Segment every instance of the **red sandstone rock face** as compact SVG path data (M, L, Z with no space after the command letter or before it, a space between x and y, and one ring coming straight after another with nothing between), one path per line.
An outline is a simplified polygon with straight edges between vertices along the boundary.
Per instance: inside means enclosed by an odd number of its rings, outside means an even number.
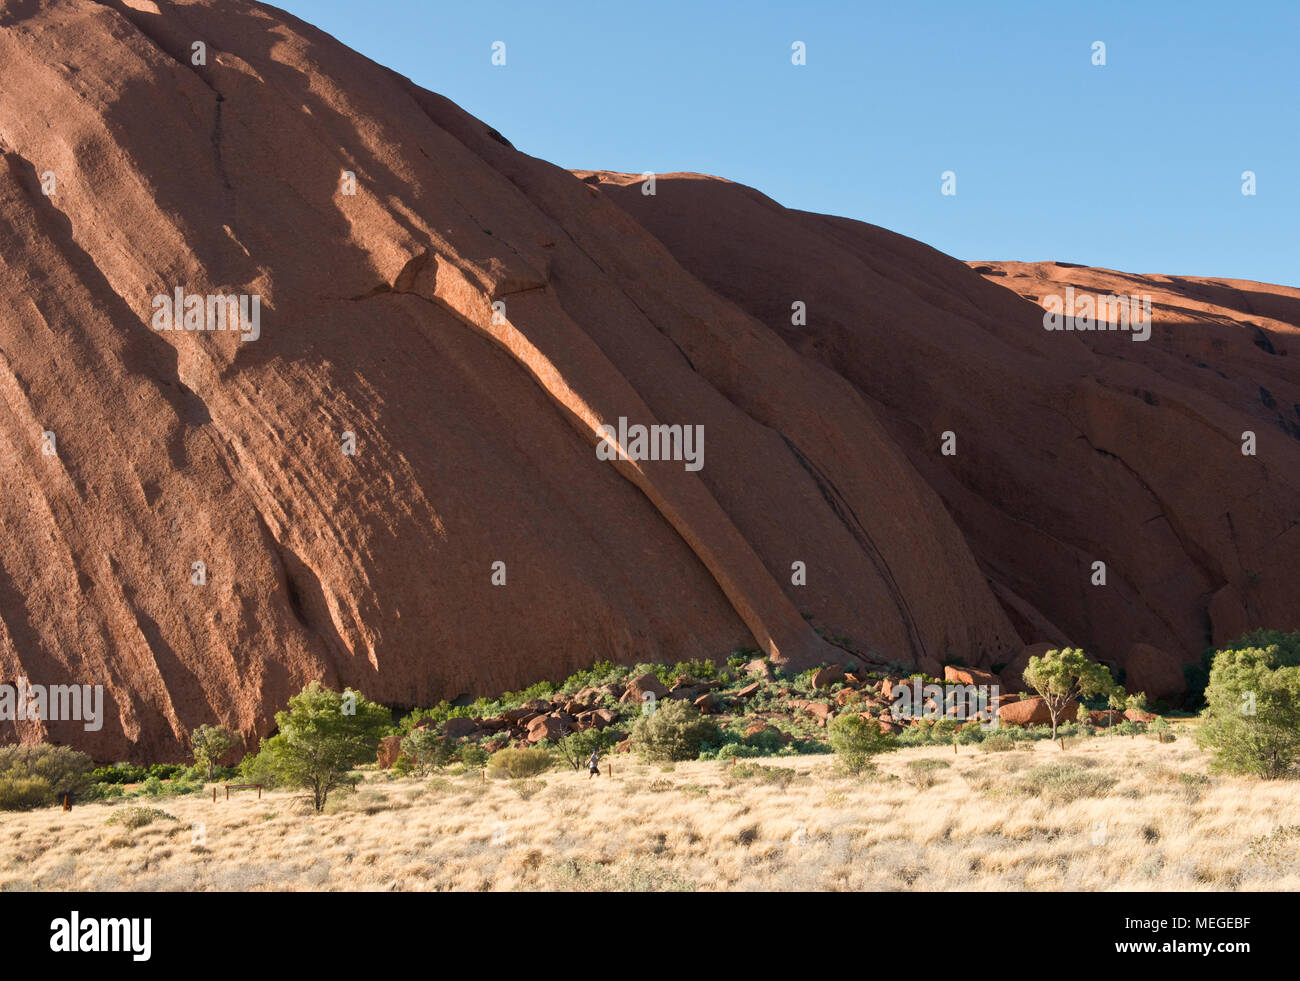
M751 188L696 174L658 175L655 196L642 195L637 176L577 171L666 244L686 269L779 335L794 351L848 381L954 517L1008 619L1026 644L1077 645L1117 669L1134 659L1134 673L1153 698L1181 693L1181 664L1198 661L1203 650L1256 627L1300 628L1293 584L1300 554L1300 290L1257 283L1127 274L1055 263L961 263L909 239L863 223L784 209ZM1092 294L1149 295L1154 326L1149 341L1136 342L1128 332L1048 332L1042 320L1048 294L1064 297L1067 285ZM791 325L794 301L806 303L807 326ZM1106 586L1092 586L1092 563L1105 562ZM956 455L941 455L942 433L956 434ZM1256 455L1242 455L1244 432L1255 433Z
M1271 286L1168 283L1195 327L1119 358L1036 328L1032 304L923 245L853 222L787 212L748 189L714 180L662 179L654 199L588 182L515 150L483 123L285 14L238 0L173 3L31 0L0 12L0 534L0 682L104 684L106 720L98 733L71 722L0 723L0 738L70 742L104 760L180 758L189 729L217 720L257 741L289 696L314 677L402 707L561 677L597 658L670 661L754 646L790 667L888 659L935 674L949 654L979 666L1010 660L1026 641L1064 639L1118 649L1145 642L1180 656L1238 625L1289 626L1282 571L1296 568L1296 445L1277 420L1300 398L1285 350L1295 342L1297 294ZM153 296L185 292L260 295L261 336L151 330ZM705 463L597 460L599 425L628 421L704 426ZM1261 430L1261 456L1243 463L1225 451L1245 421ZM1102 597L1080 584L1093 555L1111 562L1114 588ZM785 327L796 298L810 302L810 328ZM959 456L937 456L942 429L959 432ZM687 228L690 209L714 211L708 227ZM207 65L190 63L195 40L207 44ZM792 583L792 563L806 563L807 586ZM1240 325L1248 297L1259 331Z
M5 722L0 737L74 742L101 759L178 759L188 730L207 720L233 725L255 743L291 694L313 677L401 707L560 677L602 656L626 662L708 656L752 646L793 667L872 656L932 667L950 649L993 658L1019 641L939 500L846 379L791 350L776 332L705 287L607 197L563 170L517 152L484 124L290 17L246 2L111 3L33 0L0 13L0 457L6 479L0 501L0 680L105 685L107 720L95 734L76 723ZM151 330L152 298L175 291L261 296L261 336ZM706 463L597 460L598 425L628 421L704 426ZM207 65L191 65L193 41L207 43ZM807 587L791 583L793 562L807 563ZM55 433L57 453L42 454L43 432ZM343 194L342 173L356 174L356 195ZM206 585L192 585L194 562L205 563ZM823 642L813 624L848 642Z

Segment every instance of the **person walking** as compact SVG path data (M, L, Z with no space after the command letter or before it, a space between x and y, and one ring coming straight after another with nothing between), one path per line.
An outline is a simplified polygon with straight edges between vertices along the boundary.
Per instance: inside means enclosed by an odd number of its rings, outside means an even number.
M589 779L600 774L598 752L594 748L587 762L589 773Z

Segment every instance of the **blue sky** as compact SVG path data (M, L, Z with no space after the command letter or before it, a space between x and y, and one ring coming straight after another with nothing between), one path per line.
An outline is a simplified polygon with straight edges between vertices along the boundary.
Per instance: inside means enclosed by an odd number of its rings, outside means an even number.
M381 63L448 97L504 134L521 150L568 168L713 173L754 186L786 206L858 218L909 235L962 259L1057 259L1136 272L1213 276L1300 285L1300 4L1282 0L1235 4L1199 0L915 2L767 2L543 3L533 0L283 0L279 5ZM941 172L956 172L956 196L940 195ZM506 42L506 66L491 65L491 44ZM806 43L807 65L791 65L793 41ZM1107 65L1093 67L1091 45L1105 41ZM1256 173L1257 195L1242 195L1242 172Z

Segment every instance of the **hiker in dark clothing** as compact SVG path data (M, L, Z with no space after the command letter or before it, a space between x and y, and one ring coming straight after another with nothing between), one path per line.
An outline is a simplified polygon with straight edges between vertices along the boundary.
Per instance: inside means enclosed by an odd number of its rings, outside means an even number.
M599 759L597 751L593 750L587 762L589 771L589 779L600 774L599 765Z

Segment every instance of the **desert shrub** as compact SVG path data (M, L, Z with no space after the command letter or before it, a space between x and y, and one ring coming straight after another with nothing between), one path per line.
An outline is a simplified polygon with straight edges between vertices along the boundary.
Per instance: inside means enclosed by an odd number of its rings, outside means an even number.
M95 768L90 775L96 783L109 784L140 783L149 776L147 768L124 762L120 762L111 765Z
M898 742L892 734L883 732L876 720L865 720L854 712L835 717L829 728L829 742L840 766L848 772L856 774L864 773L873 767L872 757L897 748Z
M456 748L454 740L447 739L430 728L414 729L405 735L401 741L399 762L403 758L408 761L409 770L422 778L432 769L441 769L450 763L454 757Z
M936 783L938 771L949 768L950 764L946 761L934 758L923 758L909 761L904 771L904 779L918 789L927 789Z
M729 787L743 780L754 780L760 783L777 785L784 789L800 775L797 771L788 767L776 766L766 766L755 763L740 763L727 768L725 782Z
M1144 723L1134 721L1126 719L1114 727L1115 734L1121 736L1126 736L1133 738L1146 732L1147 728Z
M55 795L69 794L78 795L84 793L94 781L91 775L93 764L89 756L70 747L45 744L0 747L0 778L38 777L47 781Z
M0 809L24 809L57 803L65 793L79 798L85 796L93 785L91 759L85 754L64 746L39 744L27 746L0 746L0 797L12 801L15 806L9 808L0 803ZM44 786L44 799L37 799L42 791Z
M696 708L687 701L669 700L660 702L653 712L643 715L635 722L630 737L633 749L647 760L678 761L696 759L707 745L716 745L722 740L717 725L702 716Z
M140 806L127 806L116 812L106 820L105 824L118 824L129 829L136 829L147 825L156 820L178 821L176 817L160 809Z
M54 803L54 792L49 782L44 777L26 776L0 777L0 810L7 811L28 810L39 807L48 806Z
M1300 853L1300 825L1277 826L1271 834L1252 838L1248 847L1249 857L1266 862L1271 866L1276 867L1285 863L1294 862Z
M613 734L608 731L591 728L578 732L568 732L557 741L556 746L561 758L575 770L580 770L585 766L592 752L602 755L613 745Z
M1055 763L1030 768L1022 777L1019 788L1022 793L1037 796L1050 803L1066 803L1082 798L1103 796L1118 782L1116 778L1076 764L1064 763Z
M120 784L102 783L93 783L83 795L83 800L109 800L120 799L125 796L124 788Z
M1237 646L1221 650L1214 657L1205 693L1206 705L1196 737L1199 744L1213 752L1211 769L1219 773L1254 774L1269 780L1291 774L1300 759L1300 633L1257 632L1243 638ZM1239 646L1245 642L1265 646Z
M554 763L554 758L548 750L540 747L526 749L508 748L497 751L487 761L488 775L495 778L504 777L514 780L532 777L550 770Z
M980 745L981 750L986 753L1011 751L1016 748L1016 739L1008 731L999 729L986 734Z
M1163 717L1159 717L1149 726L1149 733L1161 743L1171 743L1175 741L1176 737L1169 724Z
M546 781L535 779L522 779L512 783L511 788L522 800L528 800L546 787Z
M458 749L456 755L459 760L466 769L480 769L488 763L489 753L478 743L467 739Z
M907 764L908 769L917 772L932 771L946 769L950 768L951 764L945 760L937 758L922 758L909 761Z

